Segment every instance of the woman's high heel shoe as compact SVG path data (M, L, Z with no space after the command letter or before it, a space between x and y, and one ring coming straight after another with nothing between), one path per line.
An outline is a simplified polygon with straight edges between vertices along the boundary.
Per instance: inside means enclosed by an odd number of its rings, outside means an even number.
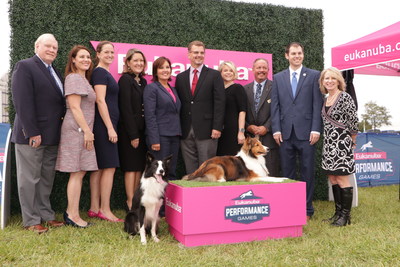
M98 213L93 212L95 211L90 210L89 209L87 213L88 217L93 218L97 218L98 217Z
M118 219L112 220L108 218L103 214L102 214L100 210L97 215L98 218L104 220L112 222L124 222L124 220L122 219L116 218Z
M77 224L68 217L68 213L65 211L63 215L64 219L66 225L68 225L79 228L86 228L92 226L93 224L89 222L88 221L86 226L82 226Z

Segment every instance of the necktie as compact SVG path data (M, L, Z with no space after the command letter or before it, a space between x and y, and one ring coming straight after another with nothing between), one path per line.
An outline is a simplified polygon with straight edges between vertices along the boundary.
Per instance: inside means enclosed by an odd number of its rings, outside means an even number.
M297 84L298 84L296 76L297 73L295 72L293 72L292 75L293 76L291 84L293 96L294 98L296 93L297 88Z
M259 105L261 94L261 86L262 88L261 84L258 83L257 86L255 96L254 102L255 104L255 110L257 114L258 112Z
M60 80L56 77L54 76L56 75L54 70L53 69L51 65L50 66L49 64L47 68L50 73L52 77L56 83L61 92L62 94L63 92L63 88Z
M193 96L194 94L198 80L198 78L197 74L198 70L196 68L193 72L192 89L191 87L192 91L191 89L192 93Z

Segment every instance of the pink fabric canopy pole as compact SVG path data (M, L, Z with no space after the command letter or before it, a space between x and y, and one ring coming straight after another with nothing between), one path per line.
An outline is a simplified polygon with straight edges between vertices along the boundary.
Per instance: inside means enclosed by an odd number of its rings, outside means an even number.
M355 73L360 74L386 75L393 76L400 76L400 20L399 22L358 39L336 47L332 48L332 65L340 70L355 69Z

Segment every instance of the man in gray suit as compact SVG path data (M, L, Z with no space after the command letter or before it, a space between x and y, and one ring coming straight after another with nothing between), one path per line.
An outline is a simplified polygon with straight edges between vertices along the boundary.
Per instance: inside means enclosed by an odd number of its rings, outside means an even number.
M253 66L254 82L248 84L244 86L247 96L248 106L247 104L248 109L246 113L246 131L254 135L258 135L263 145L267 146L270 150L266 157L266 164L271 176L279 176L280 166L279 153L278 146L274 140L271 130L271 115L270 111L272 82L268 80L269 64L267 60L262 58L254 60Z
M61 125L65 110L65 100L63 94L63 88L61 76L52 65L57 55L58 43L52 34L42 34L35 43L35 56L20 61L15 65L12 77L12 86L13 102L16 112L15 119L11 141L15 144L18 189L24 228L40 234L49 230L41 224L45 222L47 226L58 227L65 224L55 220L55 214L51 207L49 199L53 184Z

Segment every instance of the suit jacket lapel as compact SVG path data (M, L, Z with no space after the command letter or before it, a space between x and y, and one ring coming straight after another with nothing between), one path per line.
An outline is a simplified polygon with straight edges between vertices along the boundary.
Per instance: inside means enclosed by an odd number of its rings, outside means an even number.
M199 90L197 89L201 88L202 83L204 82L205 78L206 77L208 72L208 68L204 65L201 71L199 79L197 83L193 98L195 98L198 93Z
M300 74L299 81L296 92L296 98L302 88L303 83L307 76L307 69L303 66L302 70Z
M35 61L37 64L39 68L44 74L52 85L53 89L54 89L62 96L63 94L60 89L56 83L55 79L52 76L49 71L39 57L35 55ZM59 74L58 73L54 67L53 68L54 70L59 77L60 81L62 81Z
M260 98L259 108L260 110L263 104L264 104L269 93L271 89L271 88L267 86L268 84L268 78L265 82L263 89L262 94Z
M256 115L254 101L254 92L253 90L254 86L254 82L253 82L249 84L247 90L246 91L249 103L250 103L250 106L251 112L254 118L256 118Z
M134 90L136 90L139 94L140 95L142 96L143 94L142 90L138 84L135 80L135 78L131 75L129 75L129 76L131 80L131 82L133 86Z
M176 109L177 109L176 103L173 98L171 94L168 91L160 82L156 82L156 83L160 89L165 95L166 93L167 98L172 102ZM177 95L173 92L175 91L172 91L174 94L177 99ZM171 85L170 88L172 88Z
M289 69L286 69L284 75L284 83L285 83L288 95L290 95L290 98L291 96L292 100L294 100L293 93L292 94L291 80L290 73ZM297 92L296 93L297 95Z
M180 109L181 103L178 95L176 89L170 86L173 93L174 93L176 100L177 101L173 102L175 105L176 110L179 111Z
M187 99L192 99L193 97L191 92L190 75L190 68L188 69L182 73L183 77L184 81L183 79L183 84L185 84L187 85L186 89L184 93L186 94Z

